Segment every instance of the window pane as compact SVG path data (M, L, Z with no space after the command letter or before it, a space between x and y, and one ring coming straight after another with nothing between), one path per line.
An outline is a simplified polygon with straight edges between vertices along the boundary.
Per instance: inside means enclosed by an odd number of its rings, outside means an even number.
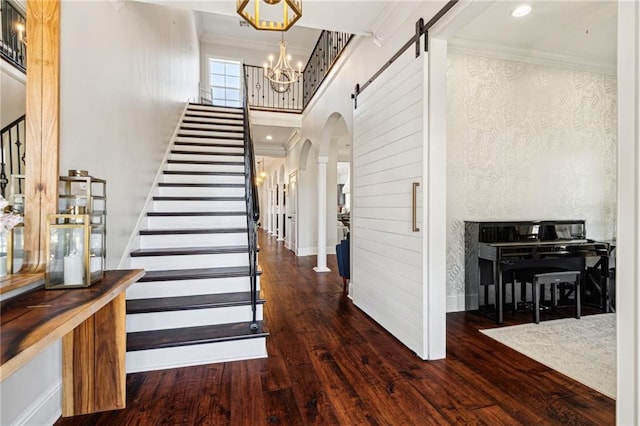
M240 64L238 63L234 63L232 64L226 64L226 74L232 76L240 76Z
M220 74L224 74L225 72L225 67L224 63L218 62L212 60L211 63L211 73Z
M226 99L231 100L238 101L240 98L240 91L237 89L228 89L230 88L226 89Z
M219 88L215 87L213 88L212 89L213 93L213 97L216 99L225 99L225 89L223 88Z
M213 86L224 87L225 85L225 77L220 75L211 75L211 85Z
M239 89L240 87L240 79L239 77L227 76L226 79L226 87L235 88Z

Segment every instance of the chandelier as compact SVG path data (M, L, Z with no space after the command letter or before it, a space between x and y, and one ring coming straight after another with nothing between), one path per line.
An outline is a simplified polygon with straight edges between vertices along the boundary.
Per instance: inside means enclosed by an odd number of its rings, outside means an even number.
M301 0L237 0L237 13L247 21L252 26L258 30L281 31L287 31L302 15L302 7ZM267 5L263 10L260 7L262 1Z
M298 62L298 70L295 70L290 64L291 57L286 53L286 43L284 40L284 36L282 36L278 60L274 66L273 61L273 55L269 55L269 64L265 63L264 68L265 75L270 82L271 88L278 93L284 93L290 91L291 85L301 77L302 73L302 63Z

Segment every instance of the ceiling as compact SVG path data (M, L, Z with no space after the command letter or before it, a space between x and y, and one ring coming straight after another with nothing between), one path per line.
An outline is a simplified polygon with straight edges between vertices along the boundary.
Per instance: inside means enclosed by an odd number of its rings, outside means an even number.
M528 0L533 12L522 18L511 18L511 13L523 0L473 1L479 13L462 28L456 32L450 40L451 50L521 60L535 59L558 64L573 65L608 72L615 72L616 62L617 1L551 0ZM371 35L383 28L384 20L396 12L394 8L398 3L417 2L410 0L303 0L303 16L286 34L288 51L295 56L308 58L322 29L332 30ZM241 25L241 19L236 13L236 0L189 1L177 0L141 0L149 2L198 11L198 22L201 41L214 40L219 44L255 47L259 50L272 51L279 41L280 32L257 31L250 27ZM299 131L298 127L253 125L254 140L258 143L276 145L284 151L284 146L294 131ZM268 133L273 137L272 141L265 140Z
M521 58L527 57L590 68L596 70L612 72L616 68L617 14L617 1L578 1L566 0L564 1L497 1L489 4L481 14L454 35L450 42L454 49L457 47L483 54ZM510 13L523 2L532 5L532 13L520 18L513 18Z

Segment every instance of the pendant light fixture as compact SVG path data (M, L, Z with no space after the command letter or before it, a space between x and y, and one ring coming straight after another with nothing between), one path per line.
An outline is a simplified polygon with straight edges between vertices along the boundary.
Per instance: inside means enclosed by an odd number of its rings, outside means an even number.
M302 63L298 62L298 70L295 70L290 64L291 57L286 53L286 42L284 38L283 34L280 44L279 55L277 62L273 64L274 58L272 54L269 58L269 64L265 63L264 68L265 75L270 82L270 84L273 90L278 93L283 93L288 92L291 88L292 84L296 82L302 75Z
M302 15L302 4L301 0L237 0L237 13L257 30L280 31L287 31Z

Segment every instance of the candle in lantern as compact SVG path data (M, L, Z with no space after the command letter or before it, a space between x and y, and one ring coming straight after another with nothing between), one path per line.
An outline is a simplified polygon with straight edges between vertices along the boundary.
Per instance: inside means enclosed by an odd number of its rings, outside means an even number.
M83 284L83 266L82 257L79 255L70 255L64 257L64 284L69 285L78 285Z

